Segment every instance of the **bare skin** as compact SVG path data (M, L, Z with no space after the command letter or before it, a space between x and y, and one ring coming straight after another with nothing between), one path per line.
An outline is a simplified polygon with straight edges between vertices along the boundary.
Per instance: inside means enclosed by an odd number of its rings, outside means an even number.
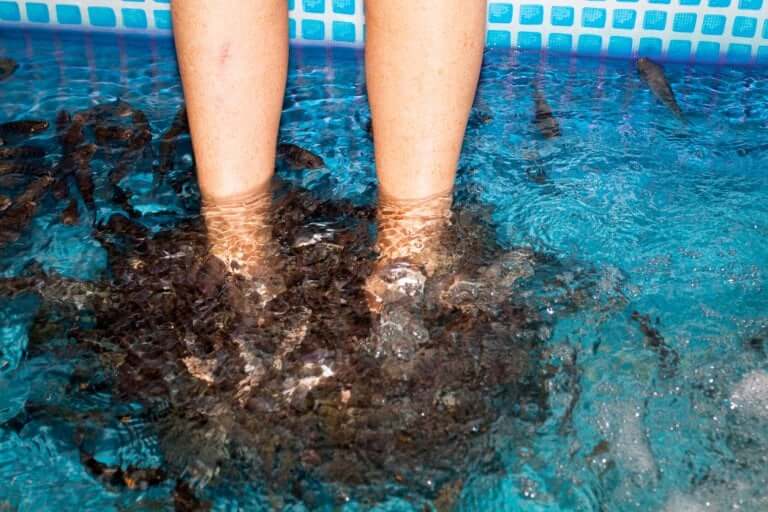
M216 15L210 17L210 2L203 0L177 0L172 2L174 33L201 193L211 252L235 270L254 277L270 265L271 229L268 222L270 183L274 170L278 131L287 74L288 56L287 3L283 0L261 0L257 1L219 0Z
M449 218L452 190L463 139L479 76L484 40L486 2L477 0L366 0L367 31L366 70L374 130L376 166L380 185L379 246L381 266L395 260L413 260L429 273L433 267L441 228ZM264 259L242 249L268 246L270 241L255 233L266 233L264 217L234 220L237 215L262 215L263 208L246 207L268 192L274 165L278 128L286 77L288 44L286 2L282 0L239 1L223 0L215 17L206 15L206 0L176 0L173 4L174 28L201 190L213 253L226 261L241 260L241 268L252 268Z

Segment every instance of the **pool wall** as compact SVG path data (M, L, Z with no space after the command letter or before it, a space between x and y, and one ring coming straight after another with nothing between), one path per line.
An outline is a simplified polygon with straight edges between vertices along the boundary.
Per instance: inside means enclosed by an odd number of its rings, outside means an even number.
M577 54L626 58L649 56L672 61L768 65L768 0L510 0L488 2L487 43L489 47L507 47ZM112 31L171 35L170 0L0 0L0 27L29 26L66 30ZM290 14L290 36L294 43L345 46L361 46L365 32L363 0L288 0ZM215 15L215 2L211 1L211 15Z

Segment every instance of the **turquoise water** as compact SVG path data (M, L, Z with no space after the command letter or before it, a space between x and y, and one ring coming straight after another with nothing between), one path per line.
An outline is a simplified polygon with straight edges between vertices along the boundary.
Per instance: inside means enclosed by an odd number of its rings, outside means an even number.
M552 353L577 360L571 381L550 383L551 419L531 429L524 447L495 432L492 440L502 463L496 471L467 477L455 506L456 510L765 510L768 506L768 359L768 69L666 65L667 75L688 122L682 123L654 98L628 61L576 59L501 51L486 53L476 110L491 114L491 121L469 127L458 177L459 200L471 196L492 207L496 237L507 246L526 246L596 269L596 292L612 297L612 307L585 309L574 315L557 317L547 344ZM135 510L172 508L170 481L140 491L106 486L83 468L69 423L55 417L19 425L16 419L29 403L58 404L71 377L72 365L53 351L33 351L28 331L38 307L34 299L23 297L1 303L0 336L0 510ZM172 48L167 40L3 32L0 36L0 55L11 56L21 64L15 75L1 84L0 121L28 118L54 120L59 109L77 110L119 97L146 112L156 143L183 101ZM322 155L328 169L306 173L285 173L283 177L325 196L367 204L374 200L375 182L372 144L366 134L367 112L361 54L348 50L294 49L280 137ZM62 206L47 198L20 239L0 252L0 272L6 277L20 274L32 258L47 270L80 280L96 279L107 267L106 253L92 237L89 222L67 227L58 220ZM154 186L152 154L143 156L123 183L146 226L160 230L196 215L195 187ZM118 421L134 406L123 404L92 450L99 461L107 465L156 464L164 458L151 424ZM216 510L271 509L254 486L217 486L204 491ZM560 123L562 136L547 141L535 132L531 83L536 79ZM422 510L400 496L376 502L316 505L327 510ZM680 360L674 371L666 371L659 354L647 345L633 312L648 316L646 338L659 335ZM189 140L181 140L175 175L186 175L192 166ZM108 196L96 194L96 223L118 209ZM50 148L51 160L61 154L51 129L29 141ZM93 160L98 190L111 164L106 157ZM112 400L103 390L80 398L95 407ZM569 429L560 428L569 403L573 405ZM313 508L298 502L285 505L290 511Z

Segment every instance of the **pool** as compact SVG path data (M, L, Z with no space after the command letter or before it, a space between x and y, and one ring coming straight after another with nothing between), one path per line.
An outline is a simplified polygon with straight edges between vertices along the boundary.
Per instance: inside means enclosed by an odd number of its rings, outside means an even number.
M53 327L60 318L40 323L46 293L21 293L0 300L0 510L199 510L206 502L215 510L765 510L768 505L768 358L768 68L666 64L666 72L686 120L682 122L652 95L630 61L568 57L499 49L486 52L476 104L464 146L456 193L457 209L467 208L491 235L498 253L537 254L529 278L513 290L516 299L536 310L536 351L542 363L530 376L543 403L511 401L502 391L494 395L492 419L475 431L468 461L456 461L458 473L441 483L418 481L420 471L336 487L332 478L312 480L295 470L286 476L288 490L271 490L270 483L222 464L201 476L165 468L169 452L162 412L122 398L111 382L112 348L93 344L108 327L84 307L65 331ZM112 35L5 31L0 42L0 55L13 56L21 67L0 86L3 96L1 121L30 118L55 122L58 114L120 99L145 112L153 138L149 151L136 156L121 183L140 224L151 233L174 232L197 219L198 197L191 175L193 167L189 138L180 139L173 167L162 180L156 174L159 140L183 102L170 40ZM322 233L334 233L340 218L365 222L364 210L375 201L375 181L361 54L357 49L294 48L280 136L323 156L326 169L302 172L279 169L285 186L310 190L316 200L348 205L312 225ZM77 199L80 222L64 224L61 214L67 203L46 195L20 236L1 248L0 272L5 280L38 272L79 283L95 283L114 273L108 252L93 231L116 213L126 215L106 185L120 155L100 149L92 162L95 184L93 209L84 204L73 184L69 196ZM533 124L533 81L553 109L562 135L544 139ZM179 438L191 460L217 445L214 432L200 425L200 438L187 429ZM62 154L53 127L23 142L45 148L45 162L54 163ZM2 195L17 196L29 178L3 179ZM441 464L426 447L416 455L425 474ZM248 467L241 451L224 455ZM148 334L125 324L125 337ZM567 302L548 294L555 289L569 292ZM502 338L488 346L505 354ZM446 394L435 407L452 408ZM317 453L306 453L300 464L311 463ZM466 435L453 433L457 448Z

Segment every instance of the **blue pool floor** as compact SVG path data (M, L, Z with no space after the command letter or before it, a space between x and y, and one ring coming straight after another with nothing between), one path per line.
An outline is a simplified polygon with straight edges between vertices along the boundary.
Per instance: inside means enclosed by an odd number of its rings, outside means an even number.
M650 92L629 61L558 57L503 50L486 52L475 109L491 114L490 121L469 126L458 175L458 204L467 197L491 207L496 239L506 247L527 247L552 254L575 268L595 269L595 293L607 297L612 306L554 318L546 349L554 354L577 354L577 382L548 390L552 418L529 430L526 444L513 442L500 431L489 438L502 464L496 471L466 477L455 510L765 510L768 506L768 355L768 69L666 65L667 75L688 122L682 124ZM0 510L139 510L170 507L168 484L141 490L107 488L86 471L53 422L11 427L29 401L57 403L57 386L70 370L52 354L27 355L28 328L36 306L23 298L3 302L0 311ZM147 112L155 146L184 100L169 40L4 31L0 36L0 55L16 58L21 68L1 85L0 122L28 118L54 120L59 109L75 111L120 98ZM366 133L368 113L361 53L354 50L295 48L292 54L280 139L300 144L325 158L326 170L282 173L283 179L326 197L367 205L375 200L374 148ZM107 257L87 221L71 227L60 222L61 205L46 200L20 239L0 252L0 274L15 277L34 259L47 270L78 280L95 280L107 269ZM159 231L196 216L196 192L191 185L180 192L167 185L155 187L152 155L140 160L123 183L146 226ZM104 464L154 463L163 457L150 428L140 424L104 428L104 443L96 457ZM203 491L215 510L271 509L254 481L252 490L221 485ZM562 136L546 141L534 129L531 84L537 81L560 123ZM377 502L315 505L324 510L422 510L412 503L395 495ZM658 335L680 357L675 373L665 373L648 341ZM189 140L181 140L175 173L188 174L193 165ZM108 197L96 194L96 223L118 210ZM61 154L52 129L30 141L49 148L52 159ZM97 188L104 182L110 161L94 160ZM563 430L559 421L571 402L571 428ZM309 504L285 503L286 510L309 510Z

